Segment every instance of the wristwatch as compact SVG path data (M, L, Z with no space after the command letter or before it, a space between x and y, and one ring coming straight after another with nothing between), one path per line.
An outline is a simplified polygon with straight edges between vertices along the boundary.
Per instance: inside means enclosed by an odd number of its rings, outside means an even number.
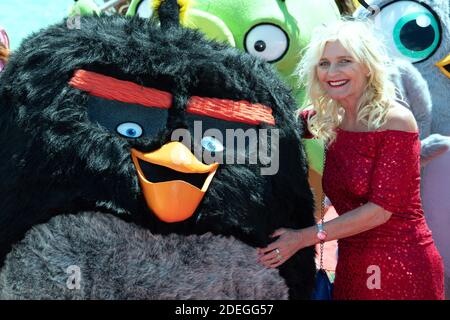
M317 230L318 230L317 234L317 238L321 241L325 241L325 240L327 237L327 232L324 230L323 225L322 223L318 223L317 226Z

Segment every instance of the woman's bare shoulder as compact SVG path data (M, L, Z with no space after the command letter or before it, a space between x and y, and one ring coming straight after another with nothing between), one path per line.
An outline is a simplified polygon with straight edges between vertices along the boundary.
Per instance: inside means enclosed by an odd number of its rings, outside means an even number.
M386 123L382 126L381 130L394 130L410 132L418 132L418 127L416 121L411 111L407 108L395 102L391 107L386 116Z

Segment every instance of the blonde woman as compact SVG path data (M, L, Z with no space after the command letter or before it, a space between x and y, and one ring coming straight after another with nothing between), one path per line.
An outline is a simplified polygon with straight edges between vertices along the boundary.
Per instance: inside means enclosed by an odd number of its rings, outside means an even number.
M300 74L305 82L313 110L305 118L310 133L326 142L327 148L323 180L324 191L337 210L339 217L321 225L298 230L279 229L272 235L279 238L267 247L258 249L259 261L267 267L274 268L288 260L296 251L323 241L339 239L339 253L333 299L444 299L442 259L435 246L429 229L425 221L420 198L420 144L417 125L410 111L396 102L395 89L389 78L389 69L384 62L389 60L376 36L372 34L370 26L358 21L341 21L316 31L300 65Z

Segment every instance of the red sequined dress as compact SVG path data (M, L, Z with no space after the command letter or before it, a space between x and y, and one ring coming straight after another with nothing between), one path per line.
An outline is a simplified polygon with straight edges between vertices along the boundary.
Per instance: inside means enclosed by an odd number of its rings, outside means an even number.
M331 201L339 215L344 214L370 201L393 213L386 223L365 232L339 240L338 259L333 299L444 299L443 276L443 264L442 259L434 244L430 230L425 221L420 198L420 144L418 133L390 130L371 132L354 132L337 129L337 139L328 147L323 177L323 187L325 193Z

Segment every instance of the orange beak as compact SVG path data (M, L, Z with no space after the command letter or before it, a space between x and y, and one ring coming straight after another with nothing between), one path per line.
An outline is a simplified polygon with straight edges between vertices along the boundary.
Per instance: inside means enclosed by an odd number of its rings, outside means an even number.
M147 205L155 214L160 220L170 223L183 221L191 217L197 208L204 196L210 184L219 165L217 162L210 165L204 164L197 159L186 146L179 142L170 142L153 152L149 153L143 153L135 149L131 149L131 153L132 159L137 170L140 183ZM163 178L170 177L168 181Z
M444 75L446 75L449 79L450 77L450 54L438 62L437 61L436 65Z

